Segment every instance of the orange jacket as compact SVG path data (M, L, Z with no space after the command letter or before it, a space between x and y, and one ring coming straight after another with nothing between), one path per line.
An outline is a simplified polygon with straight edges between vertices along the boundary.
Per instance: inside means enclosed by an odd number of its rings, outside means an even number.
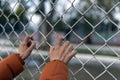
M58 60L55 60L50 62L44 67L41 77L40 75L40 80L69 80L68 68L67 68L66 64L65 64L62 62Z
M12 79L18 75L18 74L24 70L23 64L24 66L24 61L22 60L18 54L13 54L9 56L1 61L0 62L0 80L14 80ZM40 80L69 80L68 68L67 68L66 64L65 64L62 62L58 60L54 60L54 61L49 62L44 68L42 73L40 77Z

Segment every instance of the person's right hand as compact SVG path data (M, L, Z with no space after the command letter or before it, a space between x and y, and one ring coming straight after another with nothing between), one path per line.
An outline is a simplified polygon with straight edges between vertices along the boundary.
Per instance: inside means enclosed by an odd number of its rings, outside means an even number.
M28 57L34 48L35 47L35 43L30 41L31 37L30 36L26 36L25 38L19 46L18 52L21 58L24 60Z
M74 49L73 51L73 46L69 41L65 41L63 44L63 37L59 37L56 44L55 45L50 47L50 51L49 55L50 57L50 61L57 60L59 60L67 64L72 57L77 53Z

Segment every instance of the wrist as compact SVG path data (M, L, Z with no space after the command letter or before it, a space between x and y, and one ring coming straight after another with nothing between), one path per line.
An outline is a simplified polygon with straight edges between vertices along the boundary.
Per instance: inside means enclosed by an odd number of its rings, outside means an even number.
M24 59L22 59L19 53L17 54L16 55L20 61L23 65L25 64Z
M55 61L60 62L66 65L68 64L63 61L58 59L53 59L55 60L50 60L50 62L54 62Z
M19 57L23 60L25 60L24 56L23 55L19 53Z

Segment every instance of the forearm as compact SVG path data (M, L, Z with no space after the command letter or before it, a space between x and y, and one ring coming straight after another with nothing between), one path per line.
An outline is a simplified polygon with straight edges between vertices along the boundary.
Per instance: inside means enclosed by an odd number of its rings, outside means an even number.
M24 62L18 54L13 54L4 59L0 62L0 80L11 80L21 72L22 72L24 68L23 69Z
M61 61L57 60L55 60L50 62L44 67L44 68L42 73L40 77L40 80L69 80L69 77L67 65Z

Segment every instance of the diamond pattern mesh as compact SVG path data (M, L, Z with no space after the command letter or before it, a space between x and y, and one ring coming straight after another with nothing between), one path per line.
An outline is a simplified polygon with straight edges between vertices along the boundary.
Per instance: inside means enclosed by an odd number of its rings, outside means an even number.
M39 76L42 72L42 69L44 66L49 60L48 53L49 47L55 43L57 37L56 37L58 32L59 33L64 36L65 40L69 40L74 43L74 47L78 52L78 54L71 60L69 64L70 80L119 80L120 78L119 74L120 72L119 68L120 64L119 57L120 59L120 52L119 48L120 42L119 44L120 36L120 1L118 0L0 0L0 60L13 53L17 52L17 48L18 46L26 35L30 35L33 36L34 40L37 44L36 47L29 58L26 60L25 69L22 73L15 78L15 80L39 80ZM98 44L96 45L90 45L92 44ZM117 45L117 47L115 46L111 46L113 45Z

